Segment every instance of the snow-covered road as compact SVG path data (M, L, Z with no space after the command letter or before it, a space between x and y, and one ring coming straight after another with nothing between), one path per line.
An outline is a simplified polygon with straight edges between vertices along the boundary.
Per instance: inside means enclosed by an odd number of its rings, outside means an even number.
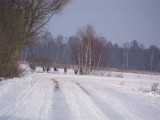
M139 92L133 90L121 85L109 82L113 78L103 77L88 76L70 75L61 74L45 73L35 73L20 79L16 78L11 80L3 81L0 87L0 120L160 120L160 99L155 98L150 96L146 96Z

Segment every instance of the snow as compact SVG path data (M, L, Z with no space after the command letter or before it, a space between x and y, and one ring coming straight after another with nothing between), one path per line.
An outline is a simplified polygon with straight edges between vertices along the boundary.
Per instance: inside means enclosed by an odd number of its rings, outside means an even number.
M74 70L68 70L66 74L63 71L63 69L59 69L59 72L54 72L52 68L49 74L41 71L43 70L40 67L36 69L36 72L26 72L26 75L20 78L16 78L4 80L0 81L0 120L160 120L160 96L158 92L155 93L150 91L151 85L155 82L160 83L160 76L158 75L135 74L131 73L122 73L112 72L110 77L105 76L87 75L74 75ZM115 74L123 74L122 77ZM28 71L31 70L27 67L26 67Z

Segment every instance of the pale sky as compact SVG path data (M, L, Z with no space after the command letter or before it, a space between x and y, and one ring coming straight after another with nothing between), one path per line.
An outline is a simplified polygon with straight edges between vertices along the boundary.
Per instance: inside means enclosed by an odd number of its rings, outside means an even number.
M62 12L62 14L54 16L50 22L49 22L47 27L54 37L59 34L61 34L65 37L69 37L72 35L76 34L77 31L82 27L88 24L94 25L93 26L97 34L104 37L108 40L114 43L119 43L117 44L121 45L125 42L129 42L133 40L137 40L140 43L142 43L147 47L151 45L156 45L160 48L160 0L72 0L72 1Z

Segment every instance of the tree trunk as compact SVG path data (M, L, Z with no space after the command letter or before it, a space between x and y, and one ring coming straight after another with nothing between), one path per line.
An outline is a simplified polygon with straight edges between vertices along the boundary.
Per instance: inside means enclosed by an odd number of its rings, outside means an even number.
M100 62L101 60L103 49L103 48L102 46L101 52L99 56L98 63L97 64L97 68L96 69L100 68L99 67Z
M87 45L85 57L85 71L86 75L88 71L88 55L89 49L88 45Z
M150 68L152 72L153 68L153 64L154 54L154 50L152 50L151 57L150 66L152 67Z
M0 62L0 77L2 77L6 78L7 77L11 77L18 76L19 72L18 66L17 65L17 61L18 57L16 53L16 49L15 51L11 53L5 52L2 54L1 53Z

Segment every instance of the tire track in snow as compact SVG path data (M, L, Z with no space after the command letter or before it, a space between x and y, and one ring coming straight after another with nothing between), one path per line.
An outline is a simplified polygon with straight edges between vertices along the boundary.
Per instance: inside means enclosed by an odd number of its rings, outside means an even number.
M22 103L23 105L25 101L28 96L35 88L36 87L32 87L32 88L22 91L17 98L17 100L15 104L13 104L10 106L1 111L0 112L0 116L9 116L8 118L8 120L10 116L11 118L11 116L14 112L15 114L17 110L18 109L22 108Z
M54 91L59 90L59 85L57 81L53 79L52 80L54 81L55 85L54 90L56 90Z
M40 77L36 78L36 80L34 84L35 88L27 97L25 102L23 104L19 105L20 107L19 106L16 112L16 114L19 118L23 118L38 120L48 120L48 112L52 103L51 101L52 95L53 84L52 80L43 78L38 78Z
M24 90L20 92L17 92L20 94L16 95L18 96L14 98L15 100L15 102L12 102L15 104L12 104L5 108L0 111L0 116L5 115L6 115L12 111L16 109L16 107L19 103L23 103L25 98L26 98L27 94L35 88L33 86L26 86L28 87ZM22 87L21 86L21 85L17 87L16 86L17 89ZM9 94L13 95L10 93L13 91L14 93L14 90L13 90L9 90L11 91ZM13 86L13 87L15 90L14 85L14 83ZM30 85L30 83L28 84Z
M39 111L39 114L37 114L38 116L37 115L38 120L40 119L41 120L47 120L48 118L48 113L50 108L49 104L50 106L51 104L52 103L50 98L52 95L51 96L48 88L50 88L50 85L46 83L49 83L45 81L47 80L44 80L44 89L45 87L44 92L45 90L44 97L43 96L42 100L41 104L42 102L41 107ZM48 80L51 81L53 80Z
M64 93L70 108L73 119L74 120L108 120L107 116L105 116L103 112L99 109L92 100L89 95L89 92L84 88L77 82L72 81L68 80L60 80L61 85L63 93Z
M128 109L126 104L122 103L119 99L113 96L114 92L111 93L113 94L108 94L107 91L102 91L101 88L103 86L95 84L97 87L95 88L93 84L89 83L88 82L87 86L83 84L83 87L84 85L86 89L92 93L93 99L100 108L107 114L110 119L114 119L113 120L118 118L118 120L136 120L134 119L140 120L144 120L143 117L140 116L133 113ZM107 111L106 107L107 109L108 107L108 112L105 111ZM112 112L110 111L109 110L112 110ZM112 114L113 113L115 114Z
M117 113L115 113L115 111L112 107L102 100L98 98L98 97L93 94L88 92L88 90L82 85L83 84L79 82L75 82L88 96L89 94L89 96L95 104L95 105L101 109L103 113L111 119L116 120L124 120L124 117Z
M54 79L51 79L54 81L55 85L54 90L53 101L52 108L50 112L50 119L53 120L72 120L71 114L67 103L65 99L65 97L62 91L61 90L61 89L58 82Z
M24 118L32 120L48 120L48 112L52 103L51 99L52 97L51 91L53 88L53 82L51 85L52 80L47 80L47 83L46 81L41 79L37 79L33 87L25 90L21 92L19 96L17 98L17 102L13 105L2 111L1 111L0 115L0 119L9 120L11 119L12 120L14 119L15 120L19 119L20 120Z
M83 85L79 85L81 84L77 82L73 82L76 84L80 87L82 91L88 95L90 95L88 91L83 87L81 86Z
M106 94L107 92L108 96L110 96L116 100L118 100L119 103L125 107L127 107L127 110L131 113L138 118L139 116L139 119L156 120L160 119L159 112L160 114L160 110L158 109L158 105L151 103L153 102L148 99L149 98L145 98L142 96L140 96L136 94L132 91L129 91L131 92L125 90L124 92L124 89L120 90L118 90L122 88L119 88L108 85L101 85L101 87L97 87L100 85L96 84L93 84L92 87L93 87L99 91L100 91ZM146 109L150 109L149 111ZM151 111L153 112L150 112Z

